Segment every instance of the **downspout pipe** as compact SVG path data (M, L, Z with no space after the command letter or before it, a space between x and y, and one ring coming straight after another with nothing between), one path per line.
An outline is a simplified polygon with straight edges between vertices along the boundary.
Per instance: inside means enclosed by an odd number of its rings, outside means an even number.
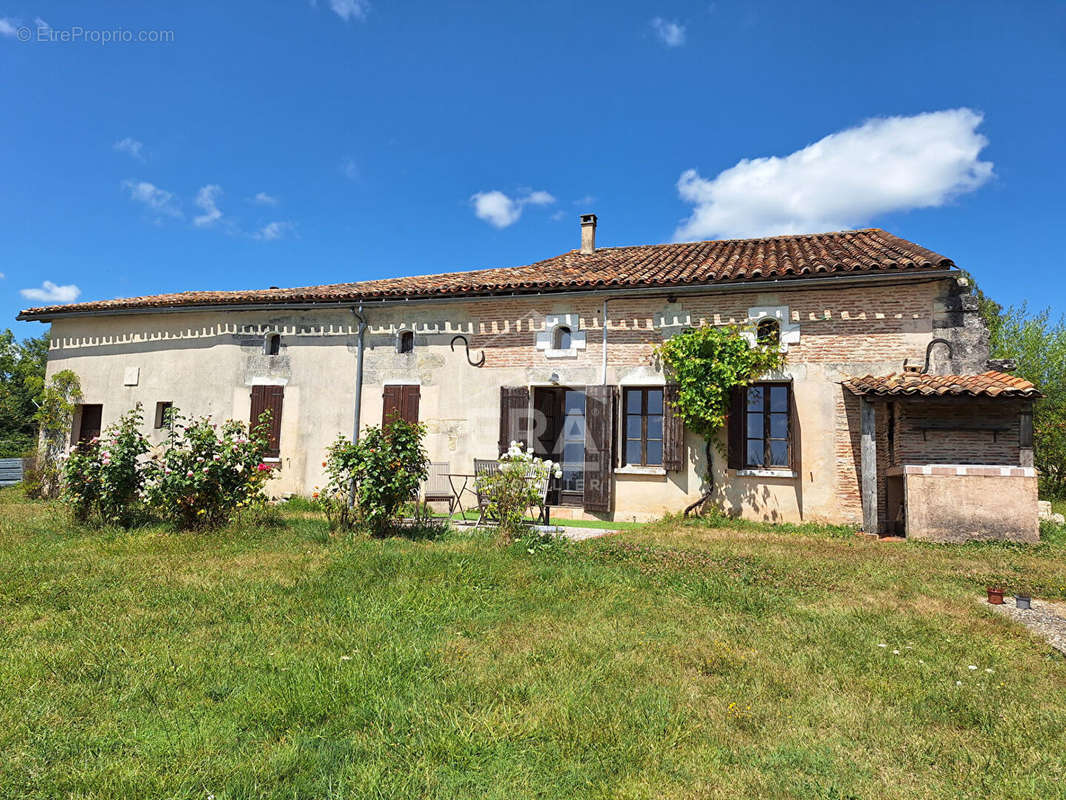
M361 302L357 308L352 307L352 312L357 321L356 365L353 430L352 438L353 442L358 442L360 437L361 419L361 399L363 383L363 373L365 342L366 320L363 314L363 306Z

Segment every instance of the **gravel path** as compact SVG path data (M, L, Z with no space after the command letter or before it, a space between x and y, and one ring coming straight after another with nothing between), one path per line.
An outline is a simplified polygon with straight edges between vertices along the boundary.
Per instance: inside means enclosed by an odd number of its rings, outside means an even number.
M1004 597L1004 605L993 605L981 600L983 604L1009 617L1043 638L1053 647L1066 655L1066 604L1058 603L1051 603L1035 599L1031 601L1032 607L1029 611L1016 608L1014 597Z

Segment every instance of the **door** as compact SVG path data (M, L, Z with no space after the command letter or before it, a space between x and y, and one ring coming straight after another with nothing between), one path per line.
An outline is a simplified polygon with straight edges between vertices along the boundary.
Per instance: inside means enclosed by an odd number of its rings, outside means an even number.
M535 436L533 445L535 455L558 462L562 469L562 478L553 481L549 499L550 504L581 506L583 502L585 462L585 393L583 389L563 387L535 387L533 397L533 404L536 417L534 424Z

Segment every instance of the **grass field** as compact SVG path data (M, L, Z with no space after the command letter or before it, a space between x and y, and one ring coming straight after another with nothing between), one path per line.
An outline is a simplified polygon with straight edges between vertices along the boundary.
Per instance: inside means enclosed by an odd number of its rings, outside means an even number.
M330 538L323 522L304 511L207 535L148 530L91 532L72 527L56 506L26 503L7 490L0 503L0 798L550 798L1060 798L1066 789L1066 659L978 603L986 573L1025 576L1047 598L1066 594L1066 537L1057 533L1035 548L989 544L951 547L867 541L836 530L664 523L535 553L466 534L425 541Z

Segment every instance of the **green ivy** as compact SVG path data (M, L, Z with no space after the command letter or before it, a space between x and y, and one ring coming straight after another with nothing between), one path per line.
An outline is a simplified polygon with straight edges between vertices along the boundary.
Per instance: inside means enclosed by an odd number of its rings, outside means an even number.
M670 377L678 386L675 408L689 429L709 439L725 425L732 389L737 386L744 386L768 372L778 368L784 363L784 356L775 345L750 345L738 326L705 326L691 329L670 338L659 346L658 353Z

